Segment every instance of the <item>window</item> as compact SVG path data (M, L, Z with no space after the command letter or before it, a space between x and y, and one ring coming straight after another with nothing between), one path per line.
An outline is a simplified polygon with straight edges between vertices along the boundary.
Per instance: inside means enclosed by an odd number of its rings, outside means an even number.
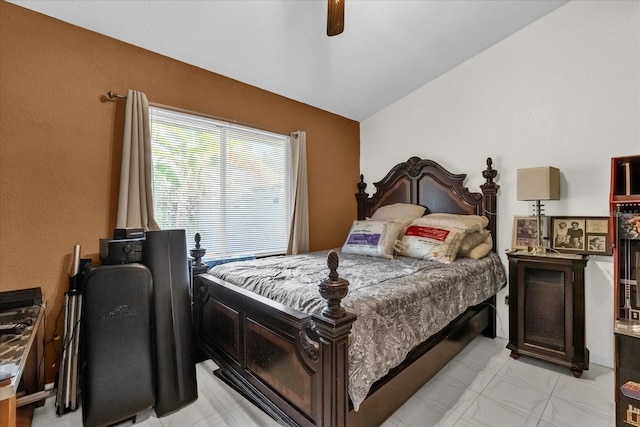
M193 235L201 234L201 247L207 250L206 258L252 254L257 256L286 253L290 220L290 136L276 134L199 116L150 106L152 143L154 202L155 218L162 229L185 229L188 249L194 247Z

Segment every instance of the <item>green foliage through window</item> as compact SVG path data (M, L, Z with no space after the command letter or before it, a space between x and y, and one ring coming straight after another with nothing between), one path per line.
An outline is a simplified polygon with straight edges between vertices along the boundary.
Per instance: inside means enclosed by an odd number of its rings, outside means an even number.
M193 237L197 231L202 237L201 246L207 249L206 258L247 254L264 255L284 253L287 247L291 208L290 197L290 136L271 133L195 115L154 107L150 107L152 140L154 211L156 220L162 229L185 229L188 249L194 247Z

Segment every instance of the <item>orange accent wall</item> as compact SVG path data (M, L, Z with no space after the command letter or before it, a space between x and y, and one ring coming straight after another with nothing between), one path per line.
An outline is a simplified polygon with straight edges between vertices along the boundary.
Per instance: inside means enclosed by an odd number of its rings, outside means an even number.
M248 123L285 133L305 129L307 140L311 251L340 246L356 213L355 195L359 174L359 123L225 77L60 21L0 0L0 291L40 287L47 305L46 358L47 382L53 381L60 340L51 340L55 334L62 335L62 307L73 246L80 243L83 257L98 263L99 238L111 236L115 224L125 104L123 100L113 101L105 97L108 90L124 94L130 89L143 90L152 103L164 104Z

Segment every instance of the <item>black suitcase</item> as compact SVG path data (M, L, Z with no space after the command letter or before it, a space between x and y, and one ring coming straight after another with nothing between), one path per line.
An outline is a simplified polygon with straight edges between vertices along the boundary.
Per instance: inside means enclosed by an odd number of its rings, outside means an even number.
M100 266L89 271L83 284L82 299L81 357L82 361L81 377L82 415L84 427L98 427L110 425L140 415L148 415L155 402L151 318L152 296L152 276L148 268L141 264L131 264Z

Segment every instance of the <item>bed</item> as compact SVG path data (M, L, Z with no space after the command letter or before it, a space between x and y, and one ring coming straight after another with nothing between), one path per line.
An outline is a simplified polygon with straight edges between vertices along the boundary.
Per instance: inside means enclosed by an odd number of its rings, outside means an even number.
M406 257L395 257L391 260L334 250L296 256L268 258L219 266L194 278L194 318L197 347L220 367L215 373L283 425L316 426L372 426L381 424L478 334L495 337L495 294L506 284L504 270L493 246L491 253L479 260L460 259L450 264ZM412 158L393 167L381 181L374 183L377 191L369 197L362 175L357 186L357 215L359 222L374 216L378 209L399 203L425 206L429 214L444 213L486 217L486 230L496 239L496 197L499 186L493 181L497 174L489 157L482 175L486 179L479 192L471 192L463 185L467 174L452 174L432 160ZM446 278L440 285L421 288L432 276L446 277L452 270L461 271L465 278ZM382 332L387 326L393 334L387 336ZM429 299L432 306L417 305ZM421 295L403 294L414 289Z

